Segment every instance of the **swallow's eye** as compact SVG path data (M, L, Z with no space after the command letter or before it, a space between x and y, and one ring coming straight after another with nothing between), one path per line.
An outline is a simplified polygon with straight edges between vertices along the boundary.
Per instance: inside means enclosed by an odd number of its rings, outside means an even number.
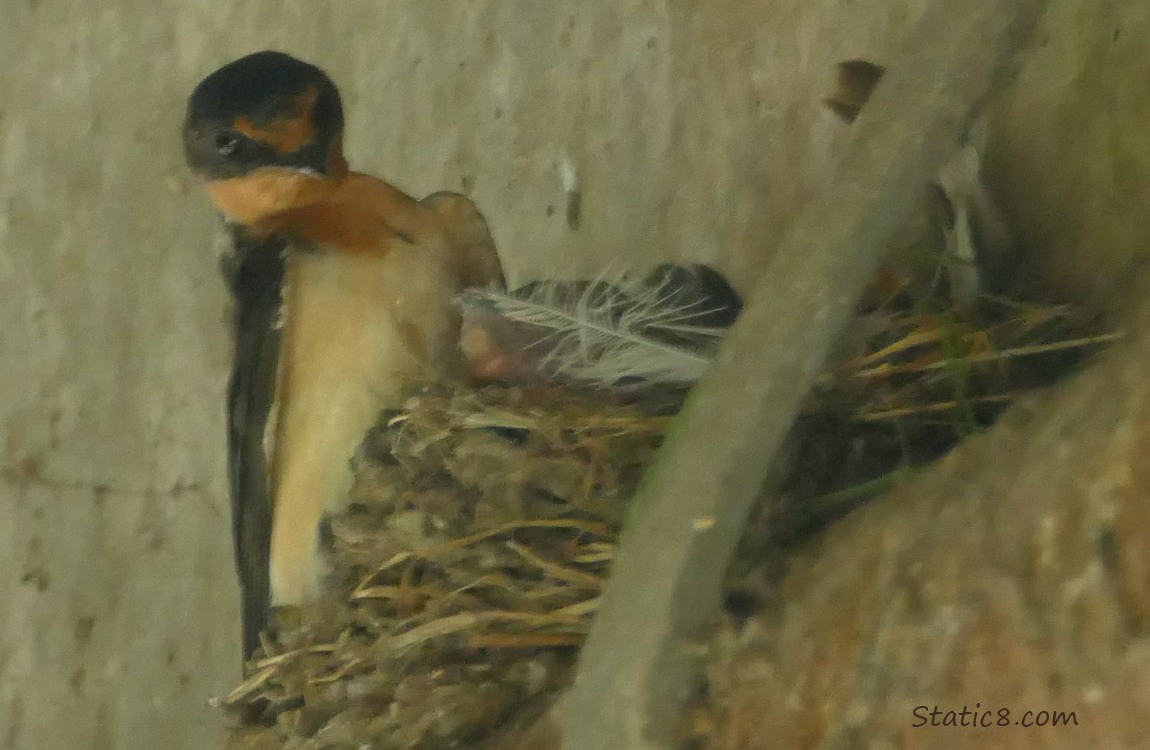
M234 155L240 148L242 144L242 139L240 135L229 131L219 133L215 135L215 148L220 155L227 157Z

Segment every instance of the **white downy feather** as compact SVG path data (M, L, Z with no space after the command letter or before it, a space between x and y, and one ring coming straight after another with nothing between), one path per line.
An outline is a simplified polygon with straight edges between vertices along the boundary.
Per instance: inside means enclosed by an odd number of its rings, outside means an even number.
M688 385L700 379L711 361L726 329L699 325L698 319L715 312L714 301L704 298L685 303L675 300L674 289L667 283L645 285L621 274L616 278L577 283L557 281L538 282L510 293L490 290L471 290L462 295L460 305L479 305L533 332L527 347L543 369L561 379L614 389L652 385Z

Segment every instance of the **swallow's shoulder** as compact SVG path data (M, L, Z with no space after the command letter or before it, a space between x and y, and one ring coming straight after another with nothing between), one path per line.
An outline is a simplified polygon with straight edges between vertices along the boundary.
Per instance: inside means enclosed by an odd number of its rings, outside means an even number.
M464 195L443 191L428 196L420 201L420 205L431 212L437 219L460 264L461 279L464 287L505 286L504 274L496 246L486 219L472 200Z

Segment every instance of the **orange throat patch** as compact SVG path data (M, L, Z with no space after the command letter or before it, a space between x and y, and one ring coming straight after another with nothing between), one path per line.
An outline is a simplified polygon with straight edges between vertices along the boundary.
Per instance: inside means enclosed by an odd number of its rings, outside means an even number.
M332 194L338 187L340 181L285 168L266 167L239 177L209 181L206 186L211 199L228 220L248 226L255 226L279 214L317 202Z
M397 239L408 243L435 235L435 227L431 212L398 189L376 178L347 170L344 163L334 165L331 171L340 177L329 179L285 169L263 168L242 177L208 182L207 187L214 202L229 220L242 224L259 237L279 233L293 240L347 252L387 253Z

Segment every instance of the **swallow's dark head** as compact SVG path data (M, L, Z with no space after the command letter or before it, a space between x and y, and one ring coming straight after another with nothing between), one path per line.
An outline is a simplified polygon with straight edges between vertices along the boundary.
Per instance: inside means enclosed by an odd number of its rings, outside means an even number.
M321 177L339 177L346 168L341 151L343 113L339 93L331 79L317 67L280 52L261 51L236 60L208 75L189 97L183 135L187 163L199 175L211 181L239 178L266 167Z

